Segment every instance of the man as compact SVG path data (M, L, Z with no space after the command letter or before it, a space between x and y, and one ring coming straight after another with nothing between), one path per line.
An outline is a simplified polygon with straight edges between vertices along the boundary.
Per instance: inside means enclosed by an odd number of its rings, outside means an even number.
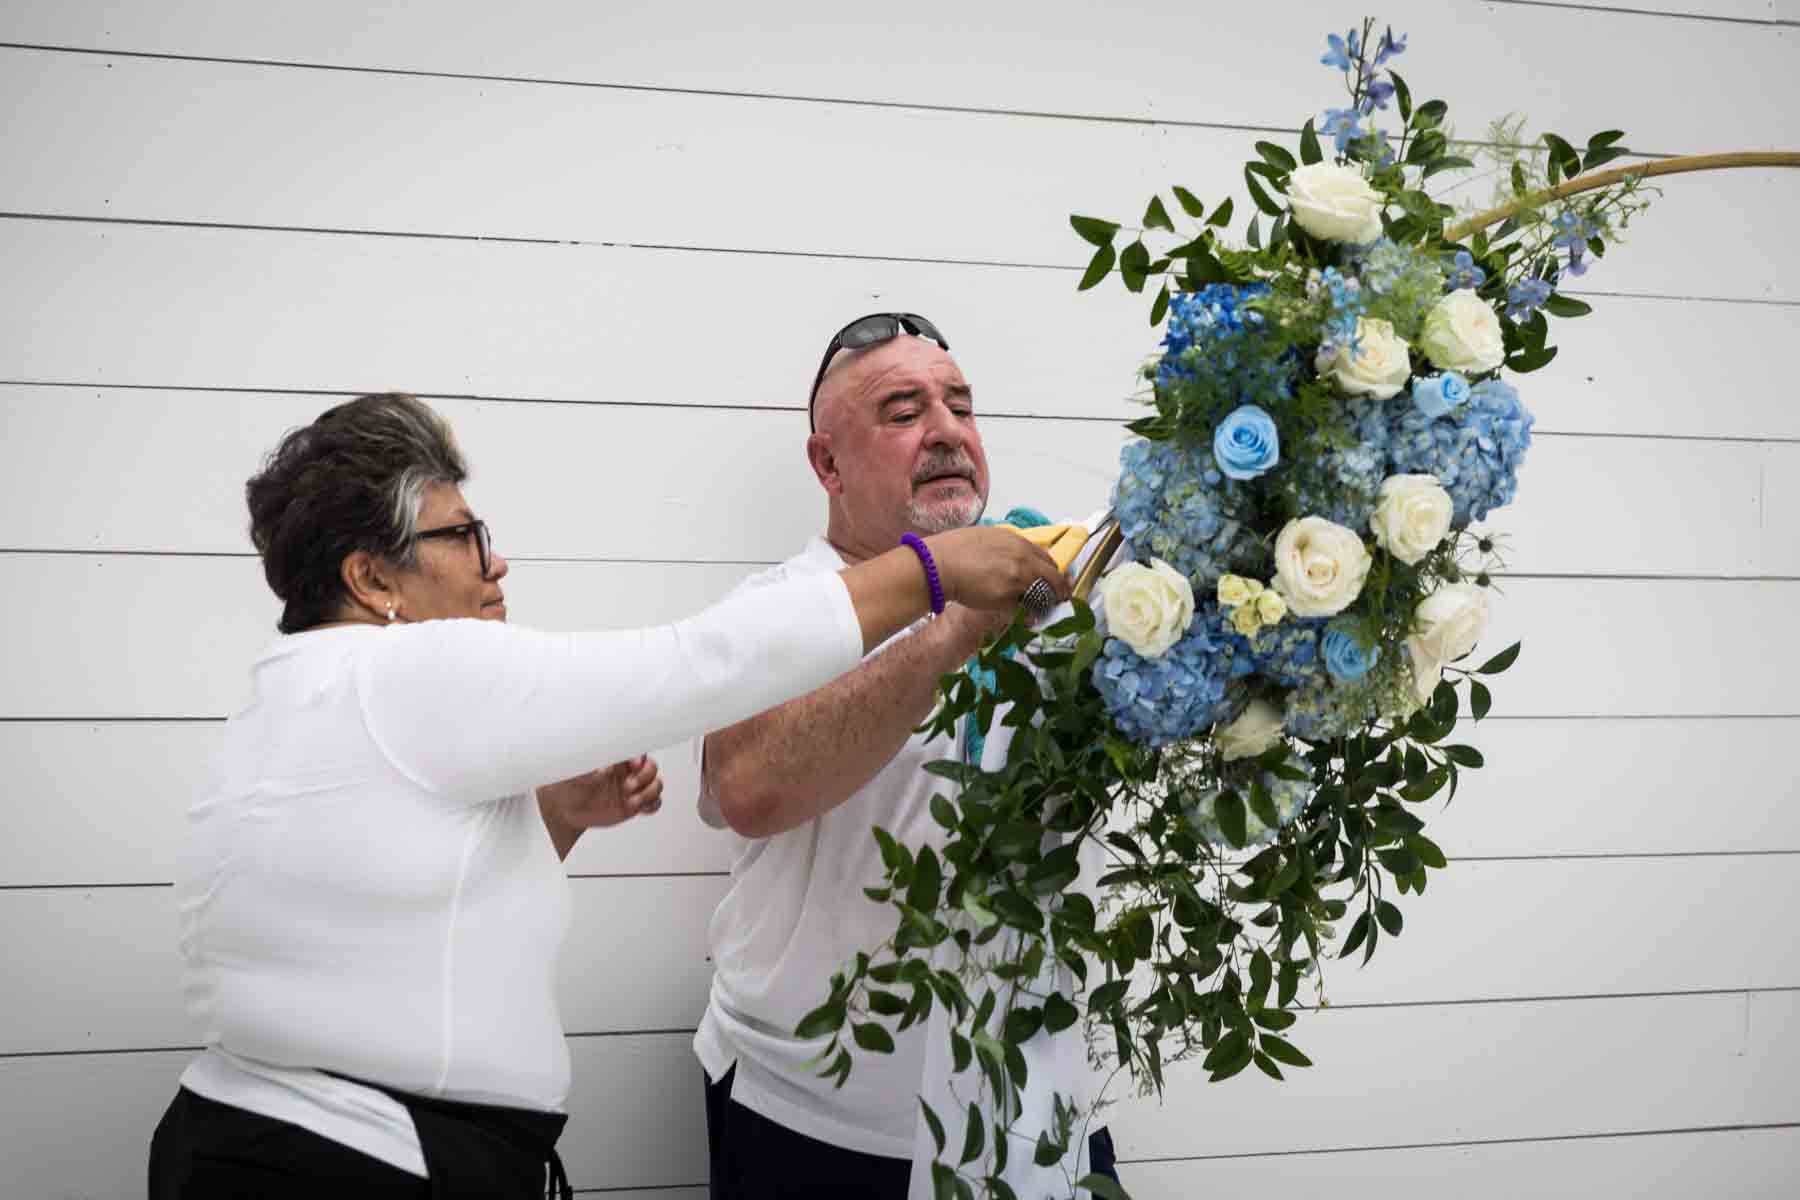
M880 825L905 844L942 844L943 833L928 814L929 797L944 784L921 768L963 748L913 734L933 706L937 678L960 667L1000 621L954 606L876 649L857 670L805 697L705 737L702 748L702 816L747 838L708 933L716 977L694 1045L706 1077L713 1200L762 1200L766 1197L906 1198L925 1052L923 1023L897 1035L892 1055L860 1055L845 1086L818 1077L820 1044L792 1036L798 1020L824 999L830 976L857 951L874 949L891 933L891 912L861 894L884 874L871 826ZM915 314L878 314L850 323L831 340L815 381L806 456L827 498L827 529L795 557L743 584L757 587L798 572L835 570L893 548L907 532L924 535L973 524L985 509L990 482L970 388L934 325Z

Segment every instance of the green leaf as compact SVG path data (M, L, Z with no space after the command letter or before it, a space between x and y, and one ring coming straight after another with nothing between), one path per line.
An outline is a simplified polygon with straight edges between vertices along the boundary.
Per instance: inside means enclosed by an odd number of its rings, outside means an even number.
M1502 673L1511 667L1518 658L1522 643L1517 642L1493 657L1476 669L1476 674L1491 675Z
M1284 210L1272 200L1247 166L1244 175L1246 185L1253 201L1259 210L1272 217L1279 217Z
M1302 128L1300 145L1302 162L1309 165L1322 162L1323 156L1314 126L1313 120L1309 118Z
M1257 1050L1252 1057L1256 1066L1272 1079L1283 1082L1284 1078L1279 1068L1269 1056L1261 1050Z
M1265 141L1254 142L1254 148L1262 159L1277 170L1284 173L1291 172L1299 165L1291 153L1279 145Z
M971 892L964 891L961 907L970 917L980 929L986 929L998 923L999 918L988 908L982 904L979 898Z
M1076 1008L1058 991L1050 995L1046 1000L1043 1007L1043 1027L1047 1033L1056 1034L1070 1027L1077 1021L1079 1014Z
M1206 222L1209 226L1224 227L1228 225L1233 212L1233 201L1231 197L1227 197L1214 212Z
M1369 913L1363 912L1354 923L1343 947L1340 951L1338 957L1343 959L1353 953L1361 946L1368 935L1371 923Z
M1515 196L1524 196L1529 190L1522 164L1514 161L1510 172L1512 189Z
M893 1053L895 1046L892 1037L885 1027L873 1021L853 1024L853 1036L857 1045L865 1050L878 1053Z
M1071 215L1070 221L1075 232L1085 240L1098 247L1110 247L1112 242L1120 227L1117 223L1079 215Z
M847 1016L845 1005L840 1001L832 1000L808 1013L796 1026L795 1037L810 1040L832 1034L841 1028Z
M1010 860L1033 859L1037 858L1044 831L1042 826L1034 822L1016 819L1003 824L994 830L989 839L988 848L999 857Z
M1223 832L1234 848L1242 849L1247 841L1247 825L1245 808L1242 800L1234 790L1224 790L1215 801L1215 815Z
M1246 235L1246 244L1253 249L1260 249L1262 245L1261 235L1258 218L1254 216L1249 224Z
M934 1140L937 1154L941 1155L944 1151L946 1143L946 1135L940 1119L926 1102L921 1097L919 1102L925 1120Z
M1530 373L1548 365L1556 357L1558 350L1554 346L1516 354L1506 360L1504 366L1518 374Z
M1478 769L1484 766L1485 761L1483 755L1473 747L1458 744L1439 747L1445 756L1460 767Z
M1013 1043L1025 1043L1043 1027L1043 1009L1034 1006L1014 1008L1007 1014L1004 1024L1004 1034L1007 1041Z
M956 1189L957 1177L953 1169L946 1164L934 1161L931 1165L934 1200L959 1200Z
M1251 1014L1252 1020L1262 1028L1278 1032L1292 1026L1298 1020L1295 1014L1281 1009L1265 1007Z
M1421 834L1408 838L1406 843L1408 848L1415 854L1424 866L1434 869L1446 869L1448 860L1440 848L1428 838Z
M1177 185L1173 187L1172 191L1181 207L1188 216L1197 220L1202 218L1205 213L1205 206L1192 192L1185 188Z
M1626 136L1623 130L1609 130L1596 133L1588 139L1586 147L1590 151L1611 146Z
M1563 175L1569 178L1575 177L1582 170L1580 157L1569 143L1554 133L1544 133L1543 140L1549 152L1551 162L1560 169Z
M1085 1190L1105 1200L1130 1200L1130 1196L1121 1185L1105 1175L1092 1173L1077 1180L1075 1186L1077 1190Z
M1110 243L1100 246L1092 258L1078 286L1078 291L1089 290L1103 280L1111 270L1116 260L1116 253Z
M1162 323L1166 315L1170 299L1169 289L1166 282L1161 288L1153 304L1149 320L1149 324L1153 327L1158 326Z
M1130 986L1128 979L1117 979L1097 987L1089 994L1088 1003L1090 1010L1103 1010L1113 1006L1123 999Z
M907 893L907 904L923 913L930 913L937 908L942 878L940 865L935 851L928 845L921 848L915 864L913 879Z
M1563 318L1572 318L1588 315L1592 310L1591 305L1579 300L1554 292L1543 305L1544 310L1555 316Z
M1158 228L1173 232L1175 228L1160 196L1153 196L1146 210L1142 223L1145 228Z
M1313 1065L1311 1060L1295 1047L1278 1036L1264 1035L1260 1040L1260 1047L1278 1062L1295 1067L1309 1067Z
M872 830L872 834L878 845L886 869L891 872L899 870L910 865L911 860L910 855L886 830L876 825Z
M1146 285L1150 259L1148 251L1140 239L1129 245L1119 257L1119 268L1126 288L1134 293L1140 293Z
M907 1002L896 994L876 989L870 989L867 993L869 1008L880 1016L900 1016L907 1010Z
M1583 156L1581 166L1583 171L1590 170L1595 167L1622 157L1628 156L1630 151L1624 148L1604 148L1590 151Z
M1398 112L1401 120L1404 124L1409 121L1413 110L1410 90L1402 77L1396 72L1389 70L1388 75L1395 89Z
M1278 811L1275 806L1273 798L1260 778L1253 779L1249 807L1268 829L1278 829L1281 823Z
M1040 1131L1034 1152L1033 1160L1035 1165L1042 1167L1050 1166L1060 1161L1062 1157L1062 1150L1055 1143L1051 1142L1046 1132Z
M935 822L941 827L948 830L954 830L957 822L955 809L946 796L941 793L934 793L929 804L929 810Z
M972 1100L968 1106L966 1124L965 1139L959 1162L963 1164L971 1162L980 1155L985 1145L985 1124L978 1106Z
M1470 699L1470 706L1473 717L1478 722L1486 717L1491 708L1492 699L1490 690L1478 680L1471 680Z
M1418 106L1408 123L1413 129L1421 131L1433 129L1441 123L1447 113L1448 105L1444 100L1434 99Z
M1383 928L1388 934L1396 936L1400 934L1403 923L1402 915L1398 907L1386 900L1381 900L1376 903L1375 910L1377 918Z

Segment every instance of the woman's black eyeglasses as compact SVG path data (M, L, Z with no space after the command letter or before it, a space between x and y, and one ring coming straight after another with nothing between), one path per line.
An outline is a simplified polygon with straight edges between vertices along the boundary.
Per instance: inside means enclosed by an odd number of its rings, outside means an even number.
M419 531L415 535L415 541L433 538L458 539L473 533L478 554L481 574L484 579L489 577L492 551L490 531L484 521L477 519L460 524Z
M858 318L845 326L832 337L821 360L809 397L809 427L816 431L813 409L813 403L824 375L835 354L841 349L857 350L880 344L898 337L901 331L933 341L946 352L951 348L942 334L928 319L913 313L877 313Z

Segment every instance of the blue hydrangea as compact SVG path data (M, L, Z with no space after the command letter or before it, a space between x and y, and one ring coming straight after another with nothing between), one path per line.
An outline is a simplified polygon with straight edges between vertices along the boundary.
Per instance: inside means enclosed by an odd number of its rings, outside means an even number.
M1197 613L1188 633L1162 656L1150 660L1139 655L1120 639L1108 637L1092 671L1092 678L1114 723L1125 737L1143 746L1160 747L1198 736L1219 720L1229 719L1243 704L1243 678L1253 667L1248 658L1237 654L1231 640L1218 632L1218 608L1210 604Z
M1310 741L1326 741L1355 732L1377 715L1373 699L1367 689L1337 686L1327 674L1321 673L1288 694L1285 712L1285 728L1291 735Z
M1390 437L1388 454L1393 473L1434 474L1450 495L1454 506L1453 524L1460 528L1485 518L1492 511L1511 502L1517 491L1517 472L1530 445L1534 419L1510 384L1496 378L1474 386L1467 403L1445 416L1431 419L1402 397L1388 405Z
M1290 367L1279 359L1272 360L1255 344L1233 345L1266 328L1266 316L1245 303L1269 291L1267 284L1244 285L1213 284L1193 293L1180 293L1171 298L1163 343L1164 352L1156 367L1156 384L1163 391L1204 375L1239 403L1254 403L1273 394L1287 394Z
M1388 319L1403 338L1413 339L1432 307L1442 298L1446 274L1436 258L1413 247L1400 245L1385 237L1371 245L1361 256L1359 270L1364 287L1376 300L1366 305L1371 315Z
M1231 515L1248 507L1241 486L1225 478L1208 449L1190 449L1176 442L1136 440L1127 443L1121 453L1121 469L1111 503L1133 556L1142 561L1158 557L1189 578L1198 595L1212 591L1220 576L1257 559L1260 546L1253 528Z
M1317 515L1358 533L1365 532L1378 501L1380 485L1391 472L1388 468L1388 447L1391 434L1387 407L1379 403L1344 404L1338 418L1357 443L1347 448L1320 447L1312 451L1295 469L1300 515Z
M1261 780L1275 807L1281 829L1291 825L1304 810L1315 790L1309 774L1305 780L1286 780L1270 772L1262 772ZM1199 836L1211 845L1228 849L1231 845L1217 819L1216 803L1221 791L1214 787L1201 793L1184 807L1183 814ZM1249 804L1249 786L1241 784L1236 790L1245 803L1246 817L1246 848L1264 845L1273 841L1279 830L1268 827ZM1305 761L1297 756L1289 757L1288 765L1302 771L1308 770Z
M1290 615L1274 626L1265 625L1248 638L1236 632L1226 614L1220 613L1221 632L1233 640L1235 652L1248 658L1258 676L1287 688L1297 687L1318 677L1325 668L1321 654L1320 637L1329 618L1300 618Z

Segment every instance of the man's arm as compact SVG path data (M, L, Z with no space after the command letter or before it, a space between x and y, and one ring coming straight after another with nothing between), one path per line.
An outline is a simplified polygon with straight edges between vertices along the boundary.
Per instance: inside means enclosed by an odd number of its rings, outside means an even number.
M984 614L951 604L942 616L820 689L704 738L702 787L712 793L727 825L744 837L771 837L809 821L844 802L889 762L933 708L936 681L974 655L987 631L1002 628L1011 614Z

